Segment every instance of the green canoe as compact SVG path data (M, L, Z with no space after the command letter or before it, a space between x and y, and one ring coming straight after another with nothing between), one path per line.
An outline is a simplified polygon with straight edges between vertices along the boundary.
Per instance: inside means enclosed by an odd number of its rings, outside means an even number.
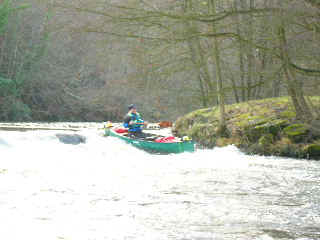
M150 140L144 139L132 138L128 137L123 134L120 134L116 132L111 128L106 128L105 131L105 135L107 136L111 136L119 138L136 147L147 151L161 153L175 153L190 152L194 152L195 148L195 143L192 141L170 142L157 142Z

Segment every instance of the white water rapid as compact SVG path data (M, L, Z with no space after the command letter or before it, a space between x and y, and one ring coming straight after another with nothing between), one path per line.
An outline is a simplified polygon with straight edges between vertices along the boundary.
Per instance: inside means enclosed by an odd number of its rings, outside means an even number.
M57 133L74 133L67 131L40 130L23 132L15 131L0 131L0 239L7 240L170 240L270 240L276 239L315 240L320 238L320 162L269 157L249 156L243 154L234 147L218 148L211 150L198 150L194 153L187 153L167 155L152 155L111 137L103 137L99 131L94 129L85 129L76 133L86 137L86 143L75 145L64 144L56 137Z

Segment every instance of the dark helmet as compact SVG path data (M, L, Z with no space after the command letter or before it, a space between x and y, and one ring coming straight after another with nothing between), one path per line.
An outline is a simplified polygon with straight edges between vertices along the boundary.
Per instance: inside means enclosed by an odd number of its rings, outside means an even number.
M129 110L134 109L136 109L136 105L134 104L130 104L128 107Z

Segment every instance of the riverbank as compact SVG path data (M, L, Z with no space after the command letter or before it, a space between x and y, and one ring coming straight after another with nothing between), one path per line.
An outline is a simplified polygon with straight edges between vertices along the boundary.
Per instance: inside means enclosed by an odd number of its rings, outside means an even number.
M195 141L205 147L210 148L217 146L221 146L234 145L246 153L270 156L270 155L297 158L320 160L320 135L311 130L309 125L303 124L296 119L296 115L292 104L288 97L281 97L247 102L229 105L226 106L226 115L227 133L222 136L218 135L219 111L218 107L197 110L177 119L173 131L179 136L187 135L192 137ZM320 97L310 97L314 107L320 109Z

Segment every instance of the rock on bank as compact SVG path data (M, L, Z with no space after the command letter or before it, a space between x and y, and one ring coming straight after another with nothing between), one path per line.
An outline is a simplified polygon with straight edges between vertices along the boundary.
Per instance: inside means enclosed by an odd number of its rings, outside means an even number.
M236 104L226 106L226 119L228 134L223 136L218 136L219 111L218 107L197 110L177 119L173 131L179 136L188 135L204 147L212 148L216 146L224 146L232 144L236 146L245 152L250 154L271 155L297 158L320 159L320 134L314 130L314 125L319 123L319 119L310 124L304 124L297 120L293 105L288 97L275 98L252 101ZM320 97L311 97L310 99L315 111L320 111Z

